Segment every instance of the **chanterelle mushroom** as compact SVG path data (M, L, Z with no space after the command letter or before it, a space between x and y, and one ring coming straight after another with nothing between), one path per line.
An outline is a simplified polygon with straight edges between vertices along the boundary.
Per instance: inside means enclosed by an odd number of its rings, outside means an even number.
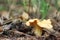
M47 30L52 30L53 26L52 27L50 19L41 21L38 19L30 19L30 20L26 22L27 27L28 26L32 26L33 28L33 30L36 36L41 36L42 32L42 28L49 29Z
M41 36L42 32L42 28L36 23L41 22L37 19L31 19L27 22L26 23L27 26L32 26L33 27L33 31L36 36Z
M51 20L49 19L45 20L44 20L40 22L38 22L38 25L43 28L50 30L48 31L53 31L53 27L51 23Z

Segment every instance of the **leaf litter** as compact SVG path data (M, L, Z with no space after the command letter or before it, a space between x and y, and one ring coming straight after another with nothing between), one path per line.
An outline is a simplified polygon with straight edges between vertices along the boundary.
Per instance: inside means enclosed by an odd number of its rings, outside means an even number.
M23 7L23 6L18 6L18 5L12 4L10 5L10 7L9 7L9 11L6 11L6 10L0 11L0 38L1 40L60 40L59 38L60 38L60 25L59 24L60 24L60 12L54 6L50 5L51 7L48 11L49 14L47 15L46 19L41 20L40 18L41 18L40 16L41 16L41 14L39 14L39 11L37 12L38 9L37 6L34 4L34 6L30 6L28 5ZM34 7L35 5L36 7ZM42 10L43 10L43 7ZM42 12L44 14L44 13ZM44 16L43 16L45 18ZM47 5L46 6L47 6ZM26 8L25 7L26 7ZM24 8L25 8L25 9ZM45 10L45 9L44 9Z

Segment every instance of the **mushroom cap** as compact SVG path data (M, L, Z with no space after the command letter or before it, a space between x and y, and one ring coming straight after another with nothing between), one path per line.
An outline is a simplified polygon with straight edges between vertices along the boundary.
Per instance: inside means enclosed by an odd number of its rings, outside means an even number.
M35 25L40 21L37 19L31 19L25 23L27 24L25 25L29 26L34 24L31 24L35 22L33 21L36 21L35 24Z
M51 23L51 20L49 18L48 20L44 20L40 22L37 23L40 27L45 28L49 30L51 30L53 27Z
M39 19L31 19L25 23L27 24L25 25L29 26L33 25L37 25L41 28L46 28L44 29L52 30L53 26L52 27L51 20L49 19L40 21ZM34 22L35 21L37 22Z

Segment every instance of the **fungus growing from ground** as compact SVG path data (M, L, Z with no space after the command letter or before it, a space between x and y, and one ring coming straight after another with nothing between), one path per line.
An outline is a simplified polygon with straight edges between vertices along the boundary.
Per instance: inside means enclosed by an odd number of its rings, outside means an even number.
M42 20L44 21L38 22L38 24L39 26L46 29L50 31L53 31L53 27L51 23L51 20L49 19L45 20Z
M30 19L30 20L26 22L27 27L28 26L32 26L33 27L33 31L36 36L41 36L42 34L43 27L44 28L50 30L52 30L53 25L52 27L50 19L46 20L42 20L42 21L38 19Z
M36 36L41 36L42 32L42 28L38 25L38 22L41 22L37 19L30 19L30 20L26 22L27 27L28 26L32 26L33 27L33 31Z

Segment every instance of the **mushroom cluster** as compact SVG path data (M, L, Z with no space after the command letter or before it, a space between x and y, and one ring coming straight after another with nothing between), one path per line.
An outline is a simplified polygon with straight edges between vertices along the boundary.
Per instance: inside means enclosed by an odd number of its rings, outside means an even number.
M46 20L42 20L42 21L38 19L31 19L27 21L26 24L28 26L32 26L33 27L33 31L36 36L41 36L42 34L43 27L44 28L48 30L51 31L53 30L53 25L52 27L51 20L50 19Z

